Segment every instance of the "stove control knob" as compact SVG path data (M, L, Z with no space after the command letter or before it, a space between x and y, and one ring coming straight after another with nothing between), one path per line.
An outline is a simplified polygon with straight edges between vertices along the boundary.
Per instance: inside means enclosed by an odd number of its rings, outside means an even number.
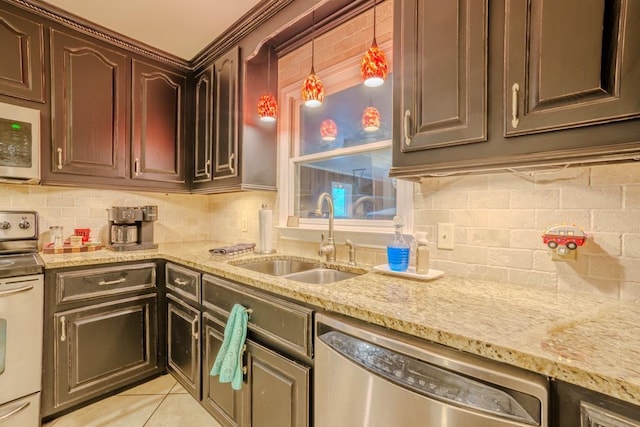
M7 229L11 228L11 223L10 223L7 221L4 221L0 222L0 229L5 230L9 230Z
M21 221L20 221L18 225L20 229L29 229L31 226L30 222L28 220L24 219Z

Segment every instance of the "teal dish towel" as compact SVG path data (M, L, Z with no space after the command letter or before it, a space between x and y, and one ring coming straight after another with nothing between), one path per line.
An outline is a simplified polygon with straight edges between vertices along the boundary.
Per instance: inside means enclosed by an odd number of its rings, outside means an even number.
M240 390L243 382L243 376L242 355L247 333L248 315L246 308L239 304L235 304L232 309L224 331L224 339L210 372L211 376L219 375L219 381L222 383L231 383L233 390Z

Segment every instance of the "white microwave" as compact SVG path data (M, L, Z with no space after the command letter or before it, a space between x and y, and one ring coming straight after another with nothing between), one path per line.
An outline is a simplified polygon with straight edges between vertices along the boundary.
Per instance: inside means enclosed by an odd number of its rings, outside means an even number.
M0 103L0 182L40 183L40 111L38 110L4 103Z

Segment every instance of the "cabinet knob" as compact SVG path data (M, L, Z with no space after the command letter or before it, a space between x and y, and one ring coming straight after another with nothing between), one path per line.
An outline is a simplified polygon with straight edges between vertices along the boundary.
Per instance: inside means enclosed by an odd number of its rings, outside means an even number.
M411 144L412 140L410 129L411 114L410 110L406 110L404 114L404 137L405 145L409 146Z
M136 158L134 161L134 174L135 176L139 176L140 170L140 162L139 158Z
M211 178L211 160L207 160L205 164L205 174L207 178Z
M517 128L519 123L518 112L518 102L519 84L515 82L512 86L512 117L511 124L513 128Z

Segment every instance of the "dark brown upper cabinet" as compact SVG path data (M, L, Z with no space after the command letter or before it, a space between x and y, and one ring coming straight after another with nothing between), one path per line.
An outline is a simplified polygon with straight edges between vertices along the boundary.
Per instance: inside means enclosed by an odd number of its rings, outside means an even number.
M195 124L194 129L194 138L195 142L194 157L194 169L193 182L197 183L210 182L212 178L212 128L213 88L214 80L213 65L211 65L196 75L194 79Z
M132 179L183 183L184 179L185 137L186 78L182 75L169 71L164 67L133 59L132 74Z
M399 90L402 94L401 108L403 129L401 144L403 152L485 141L487 133L486 95L487 91L487 2L478 0L441 1L437 0L412 0L397 2L396 12L400 21L401 35L396 41L400 53L395 56L401 61L395 65L398 76Z
M610 121L640 117L640 56L638 44L640 40L640 6L637 1L629 0L586 1L580 0L557 1L510 1L506 2L505 94L505 135L515 135L581 126Z
M238 166L239 162L238 155L238 140L239 108L240 49L236 47L214 61L214 75L215 83L213 113L213 165L213 180L218 180L239 177Z
M192 83L194 120L191 131L194 140L193 159L192 191L198 193L215 193L248 190L276 190L276 124L260 122L256 110L257 99L269 90L266 72L271 71L271 81L277 81L277 61L272 61L269 69L269 55L275 58L273 47L266 44L256 51L251 50L256 47L248 42L246 51L253 52L248 59L242 57L243 45L232 48L196 70Z
M45 103L44 55L44 29L42 24L11 13L4 9L0 9L0 50L1 54L0 65L0 94Z
M74 182L73 175L113 178L126 178L127 128L127 90L128 58L122 53L55 29L50 29L52 76L51 102L52 110L52 146L51 173L56 174L65 174L69 176L68 181ZM85 178L77 177L75 181L82 182Z
M389 176L414 180L424 177L460 173L476 173L624 161L640 157L640 43L640 2L627 0L588 1L570 0L509 0L438 2L434 0L394 0L394 78L393 163Z

